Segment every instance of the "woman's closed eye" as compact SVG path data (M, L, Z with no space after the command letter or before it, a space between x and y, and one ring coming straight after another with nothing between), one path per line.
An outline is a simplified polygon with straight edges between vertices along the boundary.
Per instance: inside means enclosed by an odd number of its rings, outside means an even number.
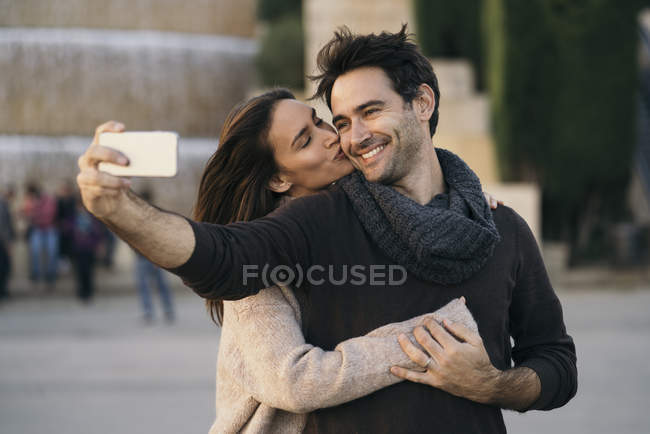
M325 122L320 118L315 118L314 120L314 124L318 127L319 127ZM301 147L302 148L300 149L305 148L310 144L311 140L312 137L310 135L305 142Z

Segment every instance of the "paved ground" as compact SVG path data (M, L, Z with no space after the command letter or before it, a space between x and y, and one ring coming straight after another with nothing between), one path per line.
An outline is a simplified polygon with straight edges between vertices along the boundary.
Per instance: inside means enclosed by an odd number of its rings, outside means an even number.
M0 307L0 432L4 434L27 434L49 432L71 434L118 433L206 433L214 417L214 375L219 332L207 319L201 300L180 290L177 294L178 321L171 326L161 322L146 327L139 320L139 308L135 295L129 292L100 296L92 306L82 306L66 295L36 297L23 295ZM628 291L581 291L561 292L568 329L577 342L580 374L579 395L565 408L549 413L535 412L523 415L509 412L505 415L509 431L515 433L649 433L650 427L647 394L650 389L650 289Z
M50 432L59 434L130 433L206 433L214 417L215 365L218 343L218 330L206 317L201 300L193 296L177 297L178 318L176 324L170 325L160 321L148 326L142 324L136 297L123 295L98 299L94 305L84 307L73 300L58 297L18 300L0 308L0 430L2 434L26 434Z
M595 291L563 292L559 294L563 304L567 328L576 343L578 356L579 386L578 395L566 406L548 413L542 412L533 412L523 415L511 412L506 413L506 420L510 433L535 433L646 434L650 432L650 415L647 395L650 388L650 291L645 289L633 291Z

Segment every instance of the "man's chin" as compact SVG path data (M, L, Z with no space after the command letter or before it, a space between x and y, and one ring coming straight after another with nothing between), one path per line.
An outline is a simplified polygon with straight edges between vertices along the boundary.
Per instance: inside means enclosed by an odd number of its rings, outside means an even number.
M387 184L391 177L392 166L387 158L387 155L383 155L387 150L381 152L382 155L378 155L378 159L366 165L362 161L359 165L359 169L368 181L378 183Z
M371 182L380 183L385 183L386 178L387 178L381 170L375 170L379 168L375 168L371 169L370 170L366 168L366 170L361 170L362 174L363 174L367 181Z

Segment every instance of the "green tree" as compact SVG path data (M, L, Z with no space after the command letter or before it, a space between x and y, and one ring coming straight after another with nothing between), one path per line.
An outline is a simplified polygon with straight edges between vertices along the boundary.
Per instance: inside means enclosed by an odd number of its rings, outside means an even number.
M258 0L257 9L257 15L260 20L270 22L280 19L288 15L297 16L301 16L302 6L302 0Z
M494 129L501 172L505 180L533 180L540 183L543 193L543 229L545 238L567 240L570 244L570 265L602 255L608 225L625 215L625 192L630 170L635 137L635 114L637 19L639 4L609 0L485 0L485 19L488 66L488 85L491 97Z
M265 36L262 40L257 59L257 64L261 81L264 86L282 86L297 89L304 88L304 51L302 23L299 17L290 15L271 23Z
M424 54L430 57L467 58L472 62L475 70L478 89L483 89L484 85L483 69L484 65L481 37L481 6L482 0L414 0L417 36L418 42Z

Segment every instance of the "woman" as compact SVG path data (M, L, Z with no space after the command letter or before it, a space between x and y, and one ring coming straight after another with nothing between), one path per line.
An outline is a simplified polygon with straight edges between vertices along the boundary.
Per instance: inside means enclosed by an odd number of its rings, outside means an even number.
M325 351L306 343L302 330L300 292L277 286L262 290L256 295L237 301L206 301L211 317L222 325L217 372L217 417L210 432L301 432L307 420L306 413L315 409L342 404L402 380L389 373L391 365L419 369L400 348L397 338L400 333L411 333L414 327L431 317L439 321L446 317L476 330L476 325L461 299L454 300L434 313L381 327L365 335L339 343L333 351ZM203 174L194 213L194 220L222 224L262 217L292 198L316 193L352 171L353 167L341 151L336 131L316 116L312 108L295 100L289 91L278 89L254 98L232 110L224 125L217 150L209 160Z

